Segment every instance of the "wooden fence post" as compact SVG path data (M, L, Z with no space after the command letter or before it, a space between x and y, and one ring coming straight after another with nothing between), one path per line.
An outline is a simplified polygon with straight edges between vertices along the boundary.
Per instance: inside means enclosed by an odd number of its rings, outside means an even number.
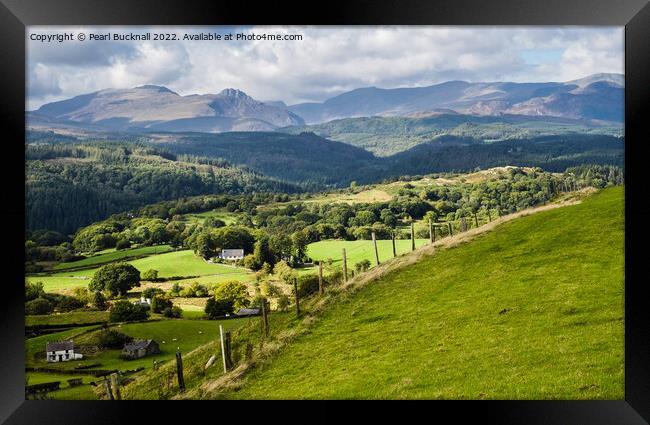
M109 400L114 400L114 398L111 389L111 384L108 378L104 381L106 393Z
M294 287L295 299L296 317L299 317L300 315L299 299L297 283L297 278L294 278Z
M269 337L269 323L268 319L267 302L266 298L264 298L263 297L261 306L262 314L262 319L263 329L265 337Z
M180 351L176 351L176 364L178 383L180 391L184 391L185 390L185 386L183 374L183 368L182 359Z
M415 238L414 227L414 223L415 222L411 221L411 239L412 251L415 250Z
M487 212L489 221L490 222L492 221L491 216L490 210L491 209L487 208Z
M227 373L228 369L227 367L225 339L223 325L219 325L220 333L220 341L221 345L222 361L223 365L224 373Z
M342 250L342 263L344 279L344 281L346 284L348 279L347 266L346 251L344 247Z
M225 335L225 345L226 363L228 370L234 369L233 368L233 363L231 353L232 353L231 336L231 332L226 330Z
M474 215L476 228L480 227L479 226L477 215L477 213L475 212L473 213Z
M451 222L446 223L448 224L449 234L450 236L454 236L453 235L452 225Z
M395 234L394 229L391 233L392 244L393 256L396 257L396 251L395 238Z
M121 393L120 393L118 377L117 373L112 373L110 376L111 381L111 385L114 393L114 398L118 400L121 400Z
M433 244L434 240L433 226L431 218L429 220L429 229L430 243Z
M371 234L374 247L375 257L377 267L380 264L379 259L377 244L375 231L374 233L373 231L372 234Z
M319 261L318 273L319 283L319 295L323 295L323 274L322 261Z

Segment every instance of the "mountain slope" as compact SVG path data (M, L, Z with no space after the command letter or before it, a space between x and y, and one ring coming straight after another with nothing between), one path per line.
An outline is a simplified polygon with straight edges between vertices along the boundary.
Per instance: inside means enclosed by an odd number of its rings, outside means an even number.
M289 110L299 115L309 124L320 123L337 119L375 115L392 116L402 116L420 112L432 111L442 108L465 114L486 115L515 114L553 116L576 119L590 119L623 122L623 76L619 74L597 74L570 82L526 83L497 82L479 83L471 83L463 81L451 81L425 87L386 89L371 87L356 89L329 99L321 103L308 103L289 106Z
M604 134L622 136L623 132L622 124L602 125L592 122L547 116L508 115L489 116L466 115L446 111L433 112L402 117L387 117L381 116L350 118L330 121L326 123L282 128L276 131L294 134L309 131L327 139L343 142L366 149L378 156L389 156L406 150L442 135L469 137L490 141L528 138L547 135L558 136L568 134Z
M220 394L203 393L202 397L251 398L354 398L619 399L624 396L624 189L618 187L601 191L579 204L542 212L506 223L468 243L450 249L441 249L417 263L387 274L326 310L309 330L285 348L265 366L251 372L235 390Z
M41 106L36 112L28 115L28 125L37 126L46 126L48 122L59 121L93 125L115 130L127 130L148 129L166 131L192 131L215 132L238 130L267 131L283 126L304 124L302 119L284 108L266 104L255 100L241 91L233 89L226 89L217 94L195 95L181 96L165 87L147 85L128 89L108 89Z

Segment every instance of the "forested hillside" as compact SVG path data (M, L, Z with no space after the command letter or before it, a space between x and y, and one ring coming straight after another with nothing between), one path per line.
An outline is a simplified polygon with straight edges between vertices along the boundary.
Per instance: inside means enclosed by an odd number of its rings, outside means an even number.
M486 141L495 141L515 139L519 140L551 135L556 136L575 134L585 134L623 136L623 127L615 122L607 124L553 117L541 117L517 115L485 116L465 115L447 112L441 113L419 114L407 117L387 117L379 116L341 119L319 124L281 128L277 131L294 134L309 131L327 139L344 142L367 150L381 157L393 155L429 141L443 135L473 138Z
M26 172L26 216L28 229L51 229L66 233L72 233L82 226L102 219L111 214L128 210L142 205L159 201L209 193L233 194L255 192L276 192L291 193L300 190L297 186L229 165L226 161L173 155L148 146L96 143L92 144L27 145L26 154L27 163Z

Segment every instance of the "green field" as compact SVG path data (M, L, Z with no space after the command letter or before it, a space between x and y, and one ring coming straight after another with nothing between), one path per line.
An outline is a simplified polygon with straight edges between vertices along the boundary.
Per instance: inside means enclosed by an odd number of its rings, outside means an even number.
M227 265L208 263L198 257L190 250L184 250L155 255L130 261L126 261L142 272L151 269L159 270L159 277L188 276L210 276L214 283L232 279L244 281L252 279L252 274L245 269L232 267ZM67 290L77 287L83 287L88 285L97 268L73 271L26 276L26 280L31 282L40 281L44 283L44 288L46 292L54 291Z
M355 264L365 259L370 260L373 267L375 264L375 257L373 243L371 240L358 240L354 241L334 240L326 240L313 243L308 245L307 253L314 261L326 261L329 257L333 260L332 264L341 268L342 260L342 248L346 249L347 264L349 270L353 270ZM380 263L393 257L392 246L392 240L378 240L377 243ZM411 240L396 240L396 249L397 255L409 252L411 249ZM428 243L428 239L416 239L416 247L422 246Z
M64 313L56 313L45 315L29 315L25 316L25 326L51 325L63 325L78 324L95 323L108 321L109 311L85 311L81 310Z
M79 268L92 266L130 258L164 253L173 250L169 245L161 245L159 246L151 246L128 249L116 251L117 250L106 250L109 252L104 252L81 260L70 262L57 264L54 268L56 270L63 270L75 268Z
M254 399L302 398L313 399L385 398L464 399L624 399L624 188L617 187L602 191L578 204L538 213L505 223L493 230L455 248L443 249L413 265L394 271L326 310L309 331L284 349L274 359L247 375L241 389L220 395L229 398Z

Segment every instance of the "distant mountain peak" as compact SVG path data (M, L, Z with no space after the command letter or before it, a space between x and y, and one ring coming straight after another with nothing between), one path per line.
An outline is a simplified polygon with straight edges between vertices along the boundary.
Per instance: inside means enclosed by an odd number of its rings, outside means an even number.
M166 87L162 86L147 84L149 85L143 85L134 87L134 90L148 90L157 92L162 93L169 93L177 95L179 94L175 92Z
M248 99L253 100L253 98L252 98L244 92L238 89L232 88L226 88L216 95L219 97L233 98L242 99Z

